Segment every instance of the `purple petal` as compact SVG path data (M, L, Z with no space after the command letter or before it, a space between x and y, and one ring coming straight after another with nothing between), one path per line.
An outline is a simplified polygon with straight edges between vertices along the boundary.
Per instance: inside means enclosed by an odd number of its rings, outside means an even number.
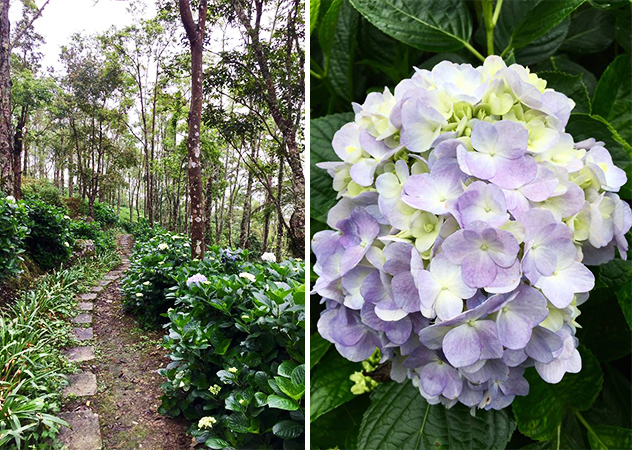
M529 156L523 156L515 159L509 159L501 157L494 158L494 162L496 170L494 177L489 179L493 184L505 189L516 189L534 180L537 173L537 164L533 158Z
M443 343L443 350L446 357L450 363L455 367L469 366L479 360L482 350L482 345L478 334L478 330L468 324L463 324L449 331L445 336Z
M400 272L392 278L393 301L403 310L410 313L420 311L421 304L416 286L413 278L410 272Z

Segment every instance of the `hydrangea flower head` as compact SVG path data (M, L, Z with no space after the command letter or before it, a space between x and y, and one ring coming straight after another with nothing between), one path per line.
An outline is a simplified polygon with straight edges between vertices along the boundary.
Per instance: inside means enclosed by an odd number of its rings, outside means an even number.
M629 246L625 237L632 225L632 211L617 193L628 180L624 171L615 166L605 143L590 139L575 143L565 129L575 102L564 95L546 87L546 82L516 63L508 67L498 56L489 56L481 67L443 61L430 71L420 70L391 90L370 94L363 105L354 104L355 120L337 131L331 144L340 161L317 164L331 175L339 201L329 212L327 222L331 229L315 233L311 247L317 259L314 270L318 277L312 292L320 295L325 306L318 323L319 333L350 361L364 361L379 349L383 358L392 360L391 378L401 383L408 377L428 402L449 407L459 402L473 408L502 409L530 391L523 370L532 366L547 383L558 383L566 374L581 371L575 320L596 282L587 265L602 264L615 257L615 247L624 260Z
M276 257L273 253L267 252L265 253L263 253L261 257L262 260L268 262L276 262Z
M188 288L192 286L190 285L204 283L208 281L206 277L204 275L197 273L199 274L195 274L188 278L186 282Z

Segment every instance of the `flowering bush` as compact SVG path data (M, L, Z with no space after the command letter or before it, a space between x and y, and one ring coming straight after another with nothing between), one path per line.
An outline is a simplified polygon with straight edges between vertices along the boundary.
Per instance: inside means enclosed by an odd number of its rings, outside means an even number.
M327 303L318 323L318 332L351 362L370 358L376 347L392 362L391 377L400 382L409 377L430 404L442 403L448 407L460 402L470 407L499 410L529 392L529 384L523 376L526 367L534 366L546 383L559 383L566 372L579 373L582 363L575 334L580 305L587 300L596 278L586 265L598 265L614 259L616 248L623 260L629 247L625 236L632 224L631 207L616 194L627 181L625 172L616 166L604 143L591 138L576 142L565 130L575 101L545 86L547 82L516 63L508 67L500 57L489 56L480 68L443 61L430 70L420 70L397 85L393 94L388 90L369 94L364 104L354 104L355 120L343 126L333 137L333 149L342 161L319 163L334 179L334 188L342 199L330 210L326 221L333 229L315 233L312 248L317 260L315 290Z
M25 240L27 250L38 266L45 270L54 268L67 261L71 255L74 242L74 238L71 231L71 219L66 215L64 209L49 205L39 200L30 200L25 203L27 214L26 226L31 230Z
M97 222L88 222L81 220L76 220L71 223L72 235L77 239L88 239L93 241L97 252L102 253L115 247L115 241L103 231L101 225Z
M176 277L178 283L169 295L174 307L168 311L169 333L164 339L164 344L170 351L173 362L160 372L167 378L160 413L182 415L194 422L189 431L209 448L252 448L261 446L279 448L283 439L287 445L295 444L304 431L304 304L305 290L303 265L292 261L278 263L258 264L243 262L238 254L214 247L208 250L204 261L194 261L180 268Z
M21 272L20 265L22 258L20 255L24 252L24 241L29 229L25 226L26 218L26 211L22 202L16 202L13 197L0 197L0 279L3 280L8 277L17 275Z
M163 316L173 304L172 300L166 296L167 290L176 284L174 277L176 270L190 260L190 240L180 235L157 229L148 240L137 240L129 269L122 283L123 301L123 306L125 310L134 314L141 325L147 327L156 327L165 322L167 318Z

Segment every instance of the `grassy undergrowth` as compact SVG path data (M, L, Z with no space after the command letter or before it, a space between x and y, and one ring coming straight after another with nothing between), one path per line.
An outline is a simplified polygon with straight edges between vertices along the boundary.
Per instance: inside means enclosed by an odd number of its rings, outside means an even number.
M121 260L114 249L103 252L95 259L81 260L72 266L39 277L30 289L22 291L14 303L0 312L0 449L49 449L63 422L56 417L62 405L61 390L66 381L63 375L75 370L62 354L62 349L75 343L69 318L74 314L77 294L88 290L91 285Z

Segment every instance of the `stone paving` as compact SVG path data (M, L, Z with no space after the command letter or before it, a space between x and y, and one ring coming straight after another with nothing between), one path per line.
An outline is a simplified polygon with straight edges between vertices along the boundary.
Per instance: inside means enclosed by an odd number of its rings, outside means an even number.
M103 446L99 422L99 416L93 412L90 408L81 406L78 410L61 413L60 417L68 423L70 427L62 427L59 438L65 450L101 450ZM102 292L111 282L118 279L129 266L129 259L124 254L120 268L105 275L98 285L91 288L92 293L80 294L78 298L78 308L79 314L72 319L73 324L91 324L93 315L82 311L91 311L95 308L91 301L98 301L98 293ZM67 375L69 385L64 389L63 396L88 397L97 395L97 379L95 373L85 371ZM92 344L68 349L64 351L69 361L78 363L94 360L95 356ZM92 326L87 328L73 328L73 334L80 341L86 341L94 339L94 334ZM124 235L118 244L124 251L129 252L129 235Z

